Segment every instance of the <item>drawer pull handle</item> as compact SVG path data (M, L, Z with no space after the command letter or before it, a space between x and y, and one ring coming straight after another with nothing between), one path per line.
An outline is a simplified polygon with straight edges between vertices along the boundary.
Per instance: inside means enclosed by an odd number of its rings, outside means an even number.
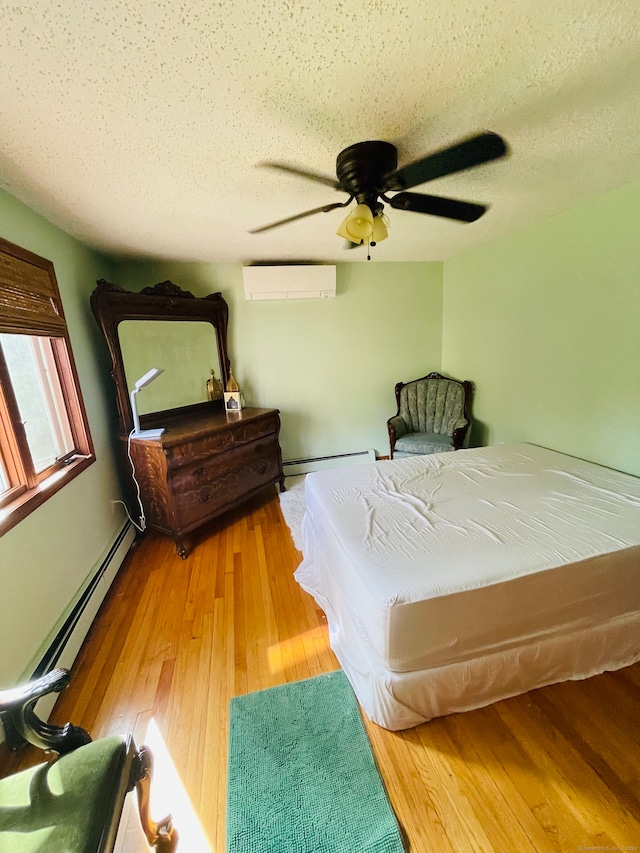
M263 460L258 467L258 474L263 475L267 469L268 464L267 462Z
M207 503L211 498L211 494L209 493L205 493L200 496L199 501L202 504Z
M194 477L198 478L203 476L206 472L206 468L204 467L198 467L194 472Z

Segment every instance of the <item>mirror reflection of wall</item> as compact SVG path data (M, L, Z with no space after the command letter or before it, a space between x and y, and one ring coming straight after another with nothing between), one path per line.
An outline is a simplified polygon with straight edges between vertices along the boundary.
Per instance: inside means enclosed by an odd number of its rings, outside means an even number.
M137 380L153 367L164 368L165 372L137 395L138 412L143 414L208 401L207 385L212 369L217 380L221 379L215 328L209 323L196 321L124 320L117 326L128 390L132 390Z

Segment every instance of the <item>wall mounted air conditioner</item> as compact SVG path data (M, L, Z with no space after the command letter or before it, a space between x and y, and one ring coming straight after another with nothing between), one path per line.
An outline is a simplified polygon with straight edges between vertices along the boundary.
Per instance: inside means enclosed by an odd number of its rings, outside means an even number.
M336 297L336 267L328 265L283 265L275 266L257 265L243 267L243 278L245 298L249 300L317 298Z

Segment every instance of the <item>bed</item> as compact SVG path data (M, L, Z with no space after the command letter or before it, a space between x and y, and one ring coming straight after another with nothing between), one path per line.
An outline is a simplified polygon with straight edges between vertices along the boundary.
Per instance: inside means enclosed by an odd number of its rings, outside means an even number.
M583 678L632 664L640 659L640 479L530 444L509 444L315 472L305 477L305 512L302 529L304 559L294 575L327 614L331 645L365 712L376 723L392 731L409 728L437 716L476 708L550 683Z

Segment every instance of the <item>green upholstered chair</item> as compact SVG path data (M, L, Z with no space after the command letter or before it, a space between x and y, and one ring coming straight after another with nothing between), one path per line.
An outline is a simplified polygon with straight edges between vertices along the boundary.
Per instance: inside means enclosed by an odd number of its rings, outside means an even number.
M387 421L390 444L390 458L429 454L456 450L462 447L470 426L468 411L471 395L471 382L447 378L435 371L425 376L407 383L396 383L395 390L398 413Z
M104 853L113 849L124 802L128 793L136 787L142 828L149 844L160 853L170 853L176 849L177 835L168 817L156 825L149 817L149 794L152 758L145 746L137 748L130 736L111 736L92 742L86 731L69 723L61 727L45 723L32 710L38 699L51 692L60 692L69 682L68 670L58 669L24 686L0 692L0 716L8 745L15 749L28 742L58 757L0 779L0 853Z

